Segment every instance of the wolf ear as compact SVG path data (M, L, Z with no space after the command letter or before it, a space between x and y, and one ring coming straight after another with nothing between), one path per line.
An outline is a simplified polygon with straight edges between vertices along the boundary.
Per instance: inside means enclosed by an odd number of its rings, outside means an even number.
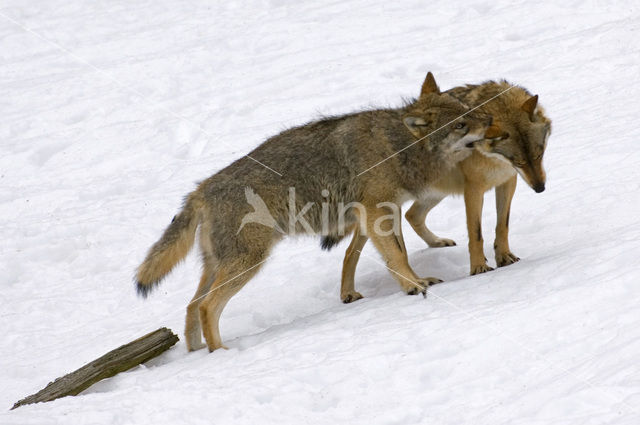
M522 104L521 109L529 114L529 117L531 121L533 121L534 115L538 100L538 95L536 95L530 98Z
M439 94L441 93L439 88L432 73L429 71L423 83L421 90L420 97L422 97L432 93Z
M404 124L415 137L421 137L422 132L426 129L429 125L425 119L419 117L409 116L403 119Z

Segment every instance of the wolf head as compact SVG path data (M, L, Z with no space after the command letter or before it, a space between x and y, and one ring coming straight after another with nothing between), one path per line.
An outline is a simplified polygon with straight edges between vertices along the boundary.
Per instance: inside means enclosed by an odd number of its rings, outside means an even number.
M485 139L481 142L475 144L477 148L486 155L504 160L510 163L532 189L539 193L545 190L546 175L543 165L543 156L551 130L551 121L545 117L541 108L537 104L539 96L535 95L526 100L520 107L509 112L505 118L498 121L487 130Z
M471 111L468 107L449 95L441 93L431 72L429 72L422 86L421 93L417 101L409 106L403 119L404 124L417 139L429 138L428 145L450 155L455 155L455 159L459 161L470 155L476 142L484 139L486 131L491 124L492 120L490 116L475 111Z

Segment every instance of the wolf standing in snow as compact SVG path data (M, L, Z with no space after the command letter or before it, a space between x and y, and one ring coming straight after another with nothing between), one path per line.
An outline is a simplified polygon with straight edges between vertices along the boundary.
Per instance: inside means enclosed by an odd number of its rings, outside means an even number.
M451 89L445 92L465 104L493 117L493 124L485 139L477 144L472 154L431 186L411 207L405 215L408 221L421 238L431 247L439 247L455 245L453 240L438 237L427 228L425 221L428 212L449 194L464 194L468 230L471 276L491 270L484 255L481 222L484 193L495 186L496 192L497 224L494 246L497 267L509 265L520 259L510 251L508 239L510 208L517 181L517 174L521 175L527 184L538 193L544 191L546 178L542 162L547 140L551 131L551 122L538 102L538 95L532 96L527 90L504 81L500 82L490 81L479 85L468 85ZM341 299L348 303L363 297L355 290L354 277L359 254L369 238L355 230L352 241L346 252L342 274ZM330 248L336 241L326 237L323 246Z
M199 184L198 188L187 196L184 207L153 246L137 271L136 284L140 294L145 295L191 250L198 225L200 229L200 246L204 266L199 286L187 309L185 334L188 350L202 348L201 332L210 351L223 347L219 331L219 318L227 302L254 276L266 259L272 246L286 234L303 233L337 237L358 227L372 239L404 291L409 294L425 293L427 287L440 279L418 277L410 267L401 233L395 226L399 224L399 207L404 200L416 198L471 153L475 142L482 139L491 122L490 115L476 113L449 95L441 94L432 75L427 75L419 99L400 108L372 110L325 119L285 131L269 139L249 154ZM246 220L247 214L256 219ZM320 210L313 205L323 205Z

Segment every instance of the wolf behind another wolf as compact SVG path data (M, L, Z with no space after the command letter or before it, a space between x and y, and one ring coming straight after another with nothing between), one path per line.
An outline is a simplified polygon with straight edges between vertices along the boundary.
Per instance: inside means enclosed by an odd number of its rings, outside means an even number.
M454 241L439 237L430 231L425 223L427 213L449 194L464 194L469 242L470 271L472 275L492 270L488 265L484 254L481 221L484 193L495 186L497 216L496 235L494 246L496 262L499 267L511 264L519 260L510 250L508 236L511 201L515 191L518 173L538 193L544 191L546 176L542 163L547 141L551 131L551 122L538 102L538 96L533 96L523 88L512 85L505 81L497 82L490 81L479 85L468 85L451 89L445 92L469 106L493 117L493 124L485 139L477 144L474 152L436 182L416 200L406 214L406 218L418 235L431 247L438 247L455 245ZM346 252L342 272L341 299L347 303L363 297L355 289L354 277L359 255L368 239L356 229L351 243ZM330 248L338 239L325 238L322 243L323 247Z

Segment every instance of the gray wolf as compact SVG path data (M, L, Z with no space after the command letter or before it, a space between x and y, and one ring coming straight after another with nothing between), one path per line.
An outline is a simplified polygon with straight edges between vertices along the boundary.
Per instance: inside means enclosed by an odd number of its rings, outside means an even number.
M199 184L196 190L187 195L183 208L148 252L147 257L137 270L135 281L139 293L144 296L191 250L198 227L203 271L196 293L187 308L185 336L188 350L202 348L201 332L210 351L223 347L219 329L219 318L226 304L258 271L274 244L287 234L309 234L337 238L356 230L370 237L390 267L397 272L394 276L406 294L425 293L427 286L440 280L436 278L419 278L410 267L400 229L395 228L400 205L407 199L415 199L471 153L475 142L483 139L491 121L491 116L473 111L450 95L441 94L430 72L423 84L419 98L398 108L369 110L320 120L287 130L267 140L250 153L250 157L241 158ZM260 165L256 161L281 171L280 176ZM263 219L266 210L274 220ZM246 220L257 215L259 220Z

